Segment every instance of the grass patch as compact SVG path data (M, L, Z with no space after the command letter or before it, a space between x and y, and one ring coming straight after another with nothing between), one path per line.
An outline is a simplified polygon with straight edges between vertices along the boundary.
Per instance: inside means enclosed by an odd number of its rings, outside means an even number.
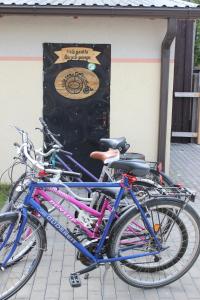
M10 185L8 184L0 184L0 208L2 207L7 199L10 189Z

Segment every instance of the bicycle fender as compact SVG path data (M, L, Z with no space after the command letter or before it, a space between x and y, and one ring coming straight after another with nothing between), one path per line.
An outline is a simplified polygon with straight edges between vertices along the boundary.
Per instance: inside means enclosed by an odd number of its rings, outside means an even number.
M17 211L13 211L11 212L4 212L0 213L0 219L3 220L7 218L8 216L12 218L13 218L14 221L18 219L19 213Z
M47 243L46 232L43 225L42 224L39 219L30 213L28 213L28 216L33 223L37 226L41 228L40 229L42 232L42 237L44 241L44 251L48 250L47 249Z

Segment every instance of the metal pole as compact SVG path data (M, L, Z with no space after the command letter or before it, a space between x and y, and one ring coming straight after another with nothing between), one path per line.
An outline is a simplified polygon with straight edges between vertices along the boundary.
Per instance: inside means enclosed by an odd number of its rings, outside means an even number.
M161 72L160 95L160 103L159 120L159 124L158 147L158 151L157 160L163 164L163 170L165 169L166 147L167 122L168 100L169 78L170 51L171 45L176 35L177 29L177 19L172 18L168 18L168 26L167 31L162 43L161 52Z

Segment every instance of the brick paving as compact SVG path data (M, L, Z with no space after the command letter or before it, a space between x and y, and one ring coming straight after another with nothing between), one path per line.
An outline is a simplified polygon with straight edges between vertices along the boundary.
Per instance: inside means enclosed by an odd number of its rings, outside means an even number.
M111 268L107 271L106 282L104 285L104 294L102 294L102 286L103 280L104 266L90 273L90 276L88 280L82 278L82 287L74 289L69 286L68 277L70 273L78 270L82 267L80 263L75 260L75 251L62 237L48 226L47 229L48 251L44 253L42 260L38 268L36 273L26 286L13 297L10 299L49 300L110 300L114 299L121 300L167 300L174 299L189 300L200 299L200 258L189 272L179 280L168 286L158 289L147 290L134 288L129 286L116 277ZM193 144L173 144L171 148L171 161L170 174L176 181L183 182L189 187L200 193L200 146ZM200 214L200 198L197 194L197 199L194 206ZM58 218L62 224L64 218Z

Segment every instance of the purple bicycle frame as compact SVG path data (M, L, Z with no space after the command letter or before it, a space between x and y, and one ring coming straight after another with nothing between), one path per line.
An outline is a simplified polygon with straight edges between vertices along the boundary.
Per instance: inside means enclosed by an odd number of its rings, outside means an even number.
M39 200L38 196L40 196L54 207L62 214L73 223L76 225L80 226L81 230L82 228L90 238L98 238L98 228L101 224L104 216L105 211L109 203L110 202L106 199L103 206L101 210L101 212L99 212L83 203L77 200L71 196L55 188L48 188L47 191L51 192L56 195L67 200L67 202L71 203L93 216L97 218L98 218L98 220L94 229L94 231L89 230L87 227L76 218L61 205L43 190L37 188L34 193L33 197L36 201L40 201Z
M108 199L105 199L100 212L90 207L84 203L77 200L71 196L57 189L58 188L49 188L45 191L36 187L33 197L37 202L41 202L40 201L38 196L40 196L46 201L49 203L68 219L73 223L78 226L83 230L85 231L89 238L95 239L99 237L99 227L101 226L103 218L105 214L106 209L107 210L111 212L112 208L110 204ZM82 210L88 213L88 214L97 218L97 221L93 230L94 231L92 231L86 227L83 223L76 218L61 205L48 194L47 193L48 191L56 195L61 198L63 198L68 202L73 204ZM145 236L140 236L140 241L135 241L136 245L144 244L145 240ZM139 230L145 230L145 227L141 226L141 225L134 221L132 221L132 224L136 226ZM134 229L135 228L129 226L128 229L137 236L138 232L138 230ZM120 217L116 215L116 218Z

